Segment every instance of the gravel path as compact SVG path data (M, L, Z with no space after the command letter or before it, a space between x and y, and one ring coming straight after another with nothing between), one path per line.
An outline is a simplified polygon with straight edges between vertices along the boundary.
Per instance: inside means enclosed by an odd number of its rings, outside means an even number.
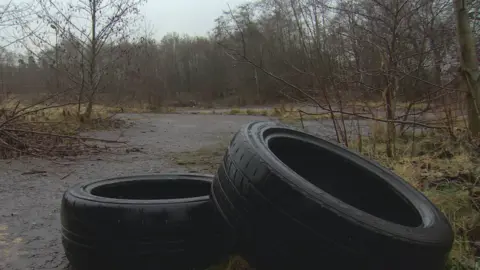
M196 150L202 147L215 144L219 141L229 137L243 125L253 120L267 120L267 117L216 115L196 115L124 114L119 117L135 123L132 127L122 130L95 132L87 135L107 139L119 139L128 140L127 144L109 153L80 157L73 160L62 159L54 162L40 159L25 158L14 160L0 160L0 269L16 270L69 269L68 263L64 255L59 235L60 224L59 213L62 194L67 188L79 182L117 176L135 174L147 174L171 172L185 172L186 171L166 158L167 154L173 152ZM331 137L334 133L329 125L320 126L318 124L306 123L307 128L326 137Z

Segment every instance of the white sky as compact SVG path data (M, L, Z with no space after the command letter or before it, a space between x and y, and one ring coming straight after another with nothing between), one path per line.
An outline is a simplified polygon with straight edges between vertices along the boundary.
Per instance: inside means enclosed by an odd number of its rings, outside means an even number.
M146 25L152 33L154 38L159 40L166 34L172 32L176 32L180 34L197 35L206 35L215 25L214 20L221 15L223 10L228 10L228 5L233 8L243 3L248 2L252 0L147 0L147 2L140 7L140 12L145 18ZM18 35L18 31L10 27L0 29L0 45L11 44L5 48L19 52L24 50L16 43L10 44L10 41L16 39ZM12 1L17 4L22 3L32 3L37 0L0 0L0 7L5 5ZM67 3L77 0L54 0L54 2L63 2ZM55 34L54 30L48 29L52 32L49 39L54 40Z
M185 33L191 35L204 35L214 27L214 20L222 14L222 10L228 10L228 4L233 8L240 4L248 2L248 0L149 0L141 9L141 13L146 17L147 23L151 24L154 30L154 37L160 38L167 33L175 31L181 34Z

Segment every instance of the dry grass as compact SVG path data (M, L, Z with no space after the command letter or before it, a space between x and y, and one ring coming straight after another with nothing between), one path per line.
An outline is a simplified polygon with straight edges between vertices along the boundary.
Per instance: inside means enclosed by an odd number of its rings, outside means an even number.
M71 105L49 108L49 106L39 105L27 109L22 113L24 115L16 119L17 124L26 124L39 127L44 126L40 129L46 129L64 134L75 134L83 130L102 128L108 128L110 124L115 125L111 127L116 127L117 123L107 120L112 118L113 114L120 112L120 109L98 105L93 106L93 113L92 117L89 121L83 117L77 115L77 106ZM12 110L10 106L4 106L3 108ZM84 105L81 111L85 110Z
M233 108L226 114L233 115L243 115L262 116L271 116L273 115L273 111L269 109L257 109L253 108L243 109L237 108Z
M168 113L174 113L176 108L168 107L153 108L149 105L144 103L134 103L124 106L93 105L92 115L88 120L85 116L86 105L82 104L79 109L77 104L60 104L53 102L56 96L48 96L40 101L33 101L29 103L14 96L0 102L0 158L10 158L22 155L32 155L42 157L73 155L81 154L93 147L76 138L70 138L58 136L63 135L77 136L81 132L93 130L118 128L125 125L125 121L112 117L119 113L141 113L145 112Z
M349 107L350 107L354 106L359 108L363 108L368 107L373 109L380 108L384 108L385 106L385 102L383 101L355 101L353 102L349 102L344 106ZM397 102L397 108L406 108L410 105L412 109L416 109L421 110L426 108L428 104L424 103L415 103L411 105L407 102Z
M276 117L288 123L295 123L301 120L307 121L324 120L330 120L332 116L328 111L317 108L314 106L302 106L291 104L282 104L268 108L241 108L235 107L222 114L237 115L246 115L267 116ZM343 114L343 119L348 120L361 119L366 117L385 118L385 105L381 102L359 102L346 103L343 107L343 110L348 113ZM436 117L433 119L428 119L431 125L444 125L446 120L444 111L436 105L428 105L424 103L419 103L411 106L408 112L410 118L416 113L422 110L426 110L423 116L428 117ZM463 125L465 121L465 113L451 107L450 111L452 119L449 119L450 122L455 120ZM399 116L407 112L406 108L410 105L406 103L398 103L397 106ZM201 114L218 114L215 110L202 112ZM332 113L336 119L341 119L342 113ZM357 112L357 116L351 113ZM366 103L371 111L367 109Z
M239 256L235 255L233 256L232 256L227 260L219 264L210 267L206 270L252 270L246 261Z
M480 250L475 250L474 243L480 241L480 169L478 165L480 161L478 146L472 145L464 139L458 139L454 140L444 134L429 132L425 135L404 137L397 140L395 158L387 158L385 154L386 147L383 141L384 128L377 128L375 141L371 138L362 140L362 154L386 166L405 179L416 188L420 190L445 213L452 225L455 233L455 240L448 269L474 269L476 261L475 255ZM350 146L357 151L359 146L355 143Z
M145 112L162 113L166 114L170 113L174 113L177 112L177 109L173 107L166 106L166 107L153 108L147 107L143 110L135 111L128 111L130 112L141 113Z
M77 115L77 105L68 105L62 106L51 103L45 103L32 106L23 104L15 100L11 99L0 104L0 158L8 158L17 157L23 155L31 155L40 157L63 156L75 156L90 151L101 151L96 146L85 143L85 140L78 137L79 132L94 129L104 129L117 128L125 124L124 121L112 118L114 114L120 111L120 109L98 105L94 106L91 119L87 119L82 115ZM85 107L80 108L84 111Z
M242 115L259 116L274 117L288 123L295 123L301 120L305 121L326 120L331 119L331 114L327 112L317 113L309 113L301 112L301 108L293 106L280 105L275 107L267 108L232 108L226 111L224 109L214 110L216 109L208 110L201 110L192 114L208 115L212 114L235 115ZM344 119L353 119L357 118L356 116L344 115ZM334 113L334 115L338 120L341 116L341 113ZM176 111L181 113L181 110Z
M247 109L233 108L226 114L233 115L240 115L263 116L267 116L276 117L287 123L292 123L297 122L301 120L307 121L318 120L323 120L330 119L331 117L330 113L324 113L311 115L302 113L297 109L293 108L289 109L285 107L272 107L274 108L262 109L253 109L251 108ZM334 116L339 118L341 114L335 112ZM346 120L351 117L345 116ZM215 115L215 110L211 112ZM209 112L205 112L205 114L210 114Z
M195 171L214 174L221 162L223 156L228 146L228 141L223 141L217 144L201 148L196 151L191 151L175 153L171 153L170 159L178 165L183 166L187 168L191 171Z

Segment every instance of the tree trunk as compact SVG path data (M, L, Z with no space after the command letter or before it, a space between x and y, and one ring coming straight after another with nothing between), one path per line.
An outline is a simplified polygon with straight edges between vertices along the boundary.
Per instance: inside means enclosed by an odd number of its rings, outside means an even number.
M469 129L473 136L477 136L480 135L480 122L478 104L478 99L480 96L480 89L478 80L479 76L479 72L475 44L473 34L470 24L466 4L464 0L453 0L456 18L457 34L459 45L459 50L461 69L461 74L464 84L468 90L466 96L468 112L468 121Z
M88 99L88 103L85 115L86 119L91 119L91 115L93 110L93 105L98 85L96 81L96 63L97 45L96 28L96 24L97 0L91 0L91 26L92 36L90 45L91 53L90 65L89 76L89 84L91 93Z
M396 106L395 101L395 91L398 84L398 80L395 76L393 86L387 86L385 94L386 119L390 121L387 124L387 134L386 153L389 158L393 157L395 153L395 149L396 131L395 123L393 121L395 118L395 110Z
M257 102L260 102L260 89L258 77L257 70L258 69L254 67L254 75L256 86L256 92Z

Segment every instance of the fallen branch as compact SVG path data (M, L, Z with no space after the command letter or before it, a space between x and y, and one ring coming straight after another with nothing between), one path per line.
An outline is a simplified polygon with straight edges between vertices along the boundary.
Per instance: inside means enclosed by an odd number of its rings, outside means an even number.
M340 113L346 115L353 116L367 120L371 120L376 121L387 123L404 124L410 124L408 125L418 126L426 128L437 129L445 129L448 127L444 126L434 126L414 121L390 120L379 118L368 116L361 115L361 114L346 112L342 110L329 110L328 112L322 113L310 113L299 109L298 111L304 113L302 114L318 116L325 115L326 115L330 113Z
M40 174L47 173L47 171L43 170L32 170L25 172L20 175L27 175Z
M69 176L76 171L74 170L71 171L65 175L61 177L61 180L63 180Z
M63 107L76 104L77 103L66 103L68 104L54 105L48 106L33 110L22 112L24 113L18 113L23 110L21 110L18 112L13 116L9 118L2 123L0 125L0 129L8 124L21 117L27 115L50 109L55 108Z
M17 129L12 129L6 128L1 130L12 132L18 132L35 134L39 135L57 137L62 138L66 138L85 141L86 140L93 141L97 141L109 143L127 143L127 141L111 140L97 138L80 136L75 136L58 134L43 132L29 130Z

